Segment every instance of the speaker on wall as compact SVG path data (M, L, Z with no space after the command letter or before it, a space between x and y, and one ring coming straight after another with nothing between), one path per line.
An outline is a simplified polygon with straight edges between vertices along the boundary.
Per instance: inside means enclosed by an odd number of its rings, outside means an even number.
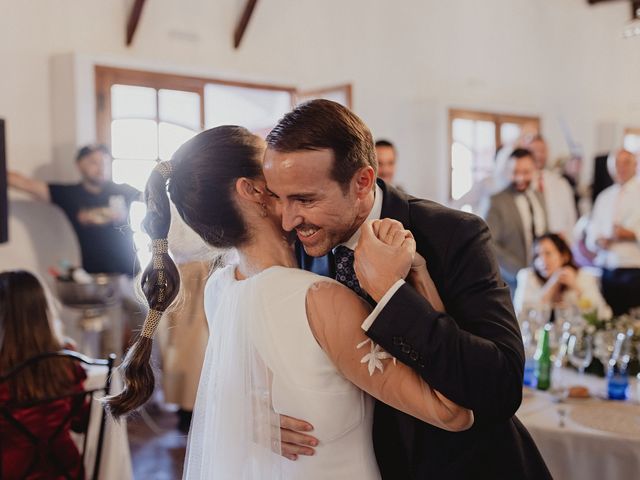
M0 118L0 243L8 242L8 210L7 179L5 137L5 121Z

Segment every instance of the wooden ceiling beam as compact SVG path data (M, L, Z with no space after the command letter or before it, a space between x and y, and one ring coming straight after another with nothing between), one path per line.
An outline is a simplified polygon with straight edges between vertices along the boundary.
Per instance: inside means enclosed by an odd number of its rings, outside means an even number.
M137 29L143 8L146 0L134 0L128 19L126 31L126 45L130 46Z
M245 7L239 20L234 32L234 48L238 49L245 33L247 27L252 16L254 10L258 0L247 0Z

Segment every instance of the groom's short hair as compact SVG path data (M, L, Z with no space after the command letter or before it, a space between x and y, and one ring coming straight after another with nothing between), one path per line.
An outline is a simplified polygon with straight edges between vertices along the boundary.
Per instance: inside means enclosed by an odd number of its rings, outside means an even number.
M280 152L291 152L303 150L311 150L332 149L335 159L331 174L332 178L344 187L349 183L358 169L367 166L371 166L377 175L377 162L372 134L369 129L361 119L347 108L335 102L322 99L318 99L303 103L284 116L267 136L268 147Z

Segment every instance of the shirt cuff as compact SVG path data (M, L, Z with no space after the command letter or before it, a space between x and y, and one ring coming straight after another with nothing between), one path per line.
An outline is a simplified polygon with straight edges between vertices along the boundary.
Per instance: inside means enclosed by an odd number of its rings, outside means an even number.
M368 330L375 321L377 317L382 310L400 287L402 287L405 283L404 279L400 279L388 290L368 317L364 321L361 325L361 327L364 331L368 331Z

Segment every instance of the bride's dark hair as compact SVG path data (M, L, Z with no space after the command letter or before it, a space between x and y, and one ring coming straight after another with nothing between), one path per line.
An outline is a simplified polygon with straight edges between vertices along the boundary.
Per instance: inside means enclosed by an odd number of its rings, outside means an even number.
M143 224L144 229L151 238L154 246L154 257L141 276L141 287L150 309L142 331L128 352L120 368L124 378L124 391L105 400L106 406L114 417L119 417L137 408L146 402L153 392L155 381L150 362L152 346L152 336L160 316L174 301L179 291L180 279L176 265L166 251L166 240L171 220L168 192L182 219L206 242L216 248L238 247L248 240L248 230L234 200L235 183L239 177L258 178L262 176L262 155L264 147L262 140L244 128L236 126L221 126L200 133L181 146L175 153L170 162L163 162L153 170L146 185L145 196L147 211Z

